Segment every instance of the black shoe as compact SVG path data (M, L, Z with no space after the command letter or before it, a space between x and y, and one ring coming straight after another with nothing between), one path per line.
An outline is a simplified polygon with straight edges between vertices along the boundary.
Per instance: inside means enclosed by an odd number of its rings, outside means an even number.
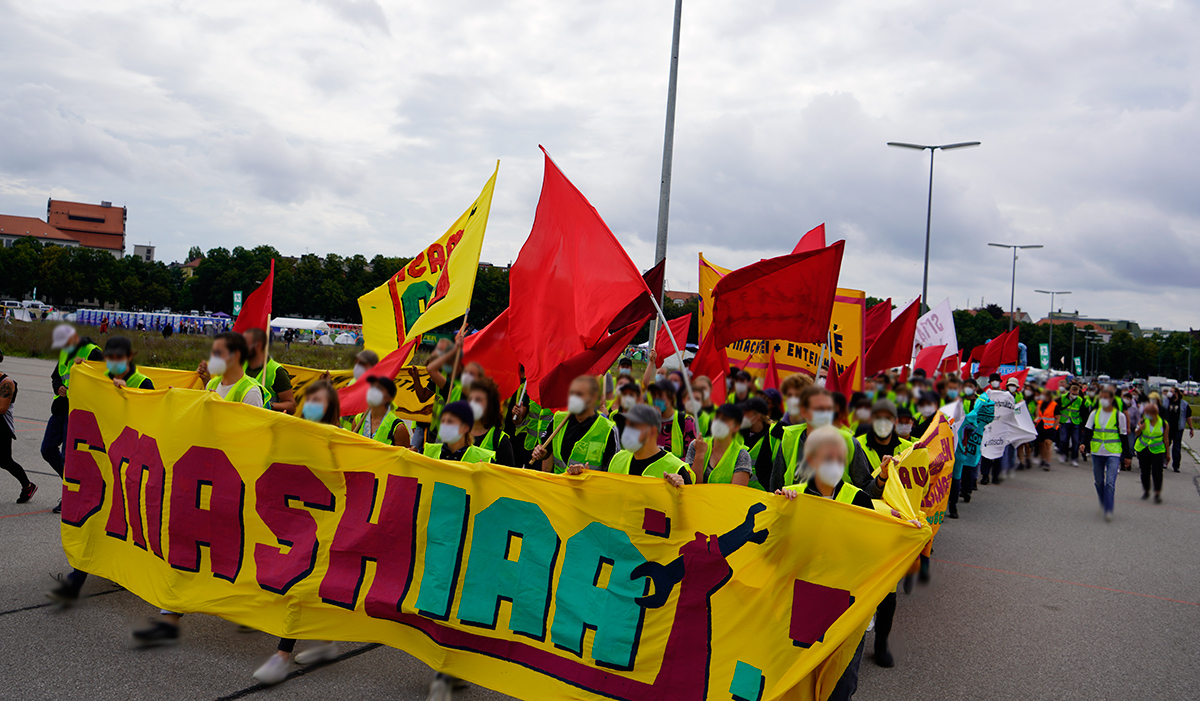
M1150 491L1146 490L1141 498L1142 499L1144 500L1149 499L1150 495Z
M1180 472L1180 469L1177 467L1172 470L1177 473Z
M990 483L990 477L986 476L984 476L980 481L981 486L982 485L989 485Z
M52 509L52 513L59 514L61 514L62 508L62 504L61 499L60 499L57 505Z
M905 594L911 594L914 587L915 577L913 574L907 574L903 579L903 590Z
M894 659L886 644L882 646L876 645L875 649L874 660L879 667L886 668L891 668L895 666Z
M174 645L179 641L180 635L179 626L163 621L157 621L151 620L151 624L145 628L133 631L132 636L138 647L144 648L167 645Z
M47 598L59 604L64 608L69 608L78 601L80 592L81 585L75 582L70 575L64 576L59 575L56 578L59 583L57 587L46 593Z
M925 584L929 583L931 580L929 559L923 558L922 559L918 574L918 582Z
M959 514L955 511L949 511L947 514L948 518L953 519L957 519L959 518Z
M996 476L993 481L994 485L1000 485L1003 481L1001 477L1000 476Z
M1155 495L1154 499L1155 503L1160 504L1163 502L1161 495L1162 494L1155 494Z
M38 488L35 484L30 483L23 487L16 502L18 504L23 504L29 502L32 497L36 494Z
M967 491L962 494L962 501L965 503L971 503L971 492Z

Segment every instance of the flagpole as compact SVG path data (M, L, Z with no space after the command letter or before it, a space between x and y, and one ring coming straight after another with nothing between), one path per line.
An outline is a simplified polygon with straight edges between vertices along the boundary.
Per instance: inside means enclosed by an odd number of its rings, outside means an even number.
M826 350L831 341L831 332L827 331L827 341L821 345L821 353L816 374L816 380L819 381L821 377L821 373L824 368ZM826 378L828 377L828 371L825 372Z
M456 349L450 377L446 386L446 393L447 403L449 403L449 398L453 388L453 385L459 372L459 364L463 354L463 347L459 346L456 338ZM469 306L464 312L463 317L463 321L460 327L459 336L461 337L464 332L467 325L467 320L469 312Z
M660 194L658 215L655 265L663 261L666 255L668 232L670 191L671 185L676 104L678 64L681 22L682 0L676 0L674 15L671 59L669 77ZM666 279L664 274L662 289L651 291L657 306L664 293ZM657 331L657 323L651 326L650 339L652 346L655 342ZM662 318L661 309L658 316ZM665 318L661 323L666 324Z
M689 376L686 367L684 366L682 353L667 321L658 300L652 295L651 298L654 304L659 319L666 329L670 340L675 350L675 354L678 359L680 371L684 379L690 401L694 401L694 396Z

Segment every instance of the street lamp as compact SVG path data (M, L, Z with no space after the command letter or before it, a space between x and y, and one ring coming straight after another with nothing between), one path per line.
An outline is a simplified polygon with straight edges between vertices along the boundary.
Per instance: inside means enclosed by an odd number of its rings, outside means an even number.
M1010 297L1010 318L1009 331L1011 332L1014 326L1015 304L1015 274L1018 249L1032 249L1043 248L1043 245L1017 245L1009 244L989 243L988 246L1003 248L1011 248L1013 252L1012 290Z
M929 150L931 156L929 186L927 205L927 222L925 242L923 284L921 302L924 310L929 308L927 301L927 294L929 263L931 216L934 155L936 150L949 150L979 146L982 142L975 141L938 145L925 145L900 142L888 142L887 145L891 147L919 150Z
M1053 361L1053 329L1054 301L1055 295L1062 295L1071 294L1071 291L1048 291L1039 289L1034 291L1038 293L1049 294L1051 297L1051 305L1049 319L1050 332L1049 337L1050 361L1050 368L1052 371Z

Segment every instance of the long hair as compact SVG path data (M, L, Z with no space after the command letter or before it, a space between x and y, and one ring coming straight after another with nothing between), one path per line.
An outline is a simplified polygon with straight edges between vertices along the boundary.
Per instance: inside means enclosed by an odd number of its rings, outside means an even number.
M499 425L501 417L500 408L500 398L498 384L491 378L484 375L475 379L469 388L468 395L472 392L478 391L484 393L486 397L484 412L482 419L483 424L490 429Z
M326 396L326 409L321 419L321 423L332 425L338 425L340 421L340 404L337 391L330 381L322 379L314 382L305 389L304 397L306 402L313 398L317 393L324 392Z

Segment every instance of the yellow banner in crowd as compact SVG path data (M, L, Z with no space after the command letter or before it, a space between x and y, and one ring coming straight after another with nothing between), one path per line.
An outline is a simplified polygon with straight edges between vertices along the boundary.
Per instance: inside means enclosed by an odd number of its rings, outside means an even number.
M413 338L461 316L470 304L498 169L498 162L496 171L487 182L479 196L442 236L414 258L384 284L360 297L358 301L362 317L365 346L383 357Z
M952 423L944 414L938 411L934 422L920 439L898 457L898 463L889 468L889 478L885 485L885 499L889 504L906 503L910 510L897 509L907 518L912 513L929 524L935 537L945 518L954 467L955 441ZM924 552L929 555L929 545Z
M837 288L830 324L829 346L825 351L826 364L832 362L838 373L844 373L857 358L859 361L852 386L854 390L862 390L863 363L861 359L865 352L864 322L866 305L864 291ZM822 345L795 343L785 340L747 339L727 346L727 354L732 367L745 369L756 377L765 377L773 349L780 378L801 372L815 378L822 354ZM700 312L700 337L703 338L712 322L712 291L717 282L731 271L711 263L700 253L699 284L702 301Z
M428 371L423 367L403 366L395 379L397 391L393 404L395 412L400 418L420 422L429 422L432 418L434 393L429 389ZM297 403L294 415L299 416L303 402L305 388L328 373L329 377L335 388L340 389L352 382L353 376L352 370L324 370L286 364L280 364L289 374ZM205 389L197 371L191 371L142 366L138 366L138 371L147 376L156 388Z
M875 609L930 538L930 531L873 511L802 494L794 501L731 485L670 486L664 480L591 472L574 478L495 466L440 462L337 429L219 399L206 391L117 389L89 363L73 374L62 522L63 545L72 566L115 581L159 608L216 615L285 638L379 642L408 651L437 669L525 699L658 700L825 699L852 656Z

